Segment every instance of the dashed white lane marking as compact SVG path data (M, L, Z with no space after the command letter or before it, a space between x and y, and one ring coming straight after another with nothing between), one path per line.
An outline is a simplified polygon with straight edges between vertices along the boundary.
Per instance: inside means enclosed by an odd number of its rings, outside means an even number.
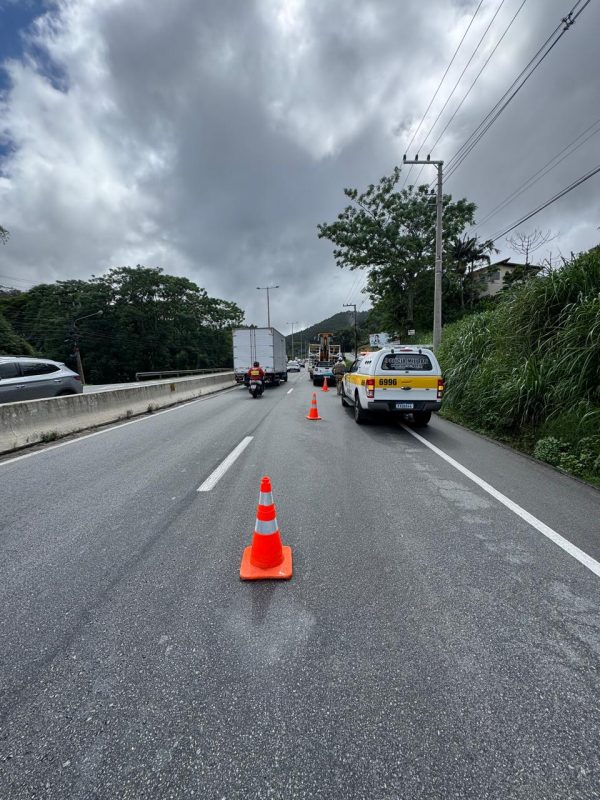
M405 430L473 482L545 536L600 578L600 563L576 546L503 494L434 445L407 426L401 425Z
M288 396L292 391L293 393L294 388L292 388L294 387L290 388L287 392Z
M250 443L254 437L249 436L244 438L213 472L200 486L197 490L199 492L206 492L212 490L217 483L223 476Z

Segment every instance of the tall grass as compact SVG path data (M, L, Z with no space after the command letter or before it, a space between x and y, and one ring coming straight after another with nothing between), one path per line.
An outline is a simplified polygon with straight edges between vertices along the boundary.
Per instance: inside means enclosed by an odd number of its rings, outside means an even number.
M456 416L492 432L520 436L525 429L538 436L558 428L571 440L600 433L600 247L590 251L574 258L561 269L547 276L536 278L503 294L494 308L466 318L445 328L439 358L447 381L446 408Z

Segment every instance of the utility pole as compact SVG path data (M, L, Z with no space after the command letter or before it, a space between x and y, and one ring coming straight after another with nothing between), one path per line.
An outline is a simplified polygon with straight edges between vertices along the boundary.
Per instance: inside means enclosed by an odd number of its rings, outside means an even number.
M267 294L267 301L268 323L268 328L271 328L270 317L269 292L271 289L275 289L280 288L278 284L265 287L256 287L257 290L266 290Z
M298 324L298 320L293 322L286 322L286 324L291 325L292 347L292 359L296 358L295 357L294 336L294 324Z
M79 375L83 386L85 384L85 380L79 344L79 332L77 328L77 322L90 317L103 315L103 310L99 310L91 314L85 315L74 320L72 324L72 334L74 342L74 346L77 369Z
M442 226L443 204L443 161L431 160L429 154L425 160L419 160L418 153L414 160L408 160L404 154L403 163L408 164L424 165L431 164L436 166L437 170L436 222L435 272L434 277L434 302L433 325L433 350L437 353L441 341L442 321Z
M355 348L354 346L355 353L354 353L356 361L357 357L357 308L356 304L343 304L343 307L352 307L354 311L354 340Z

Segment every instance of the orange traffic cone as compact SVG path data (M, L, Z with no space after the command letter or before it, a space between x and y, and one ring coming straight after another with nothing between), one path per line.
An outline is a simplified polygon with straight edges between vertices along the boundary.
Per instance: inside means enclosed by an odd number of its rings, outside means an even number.
M292 559L291 546L282 546L273 502L271 482L269 476L264 476L261 481L259 500L254 533L251 546L245 548L240 569L240 579L245 580L276 579L289 579L292 575Z
M308 416L307 414L306 418L310 420L319 420L323 419L319 416L317 406L316 394L314 391L312 395L312 401Z
M323 380L323 384L322 389L323 392L327 392L329 391L327 377L326 375Z

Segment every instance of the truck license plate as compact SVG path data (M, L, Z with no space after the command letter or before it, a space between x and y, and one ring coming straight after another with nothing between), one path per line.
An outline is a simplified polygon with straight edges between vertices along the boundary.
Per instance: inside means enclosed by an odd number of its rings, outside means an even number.
M414 405L412 402L398 402L394 405L396 409L413 409Z

